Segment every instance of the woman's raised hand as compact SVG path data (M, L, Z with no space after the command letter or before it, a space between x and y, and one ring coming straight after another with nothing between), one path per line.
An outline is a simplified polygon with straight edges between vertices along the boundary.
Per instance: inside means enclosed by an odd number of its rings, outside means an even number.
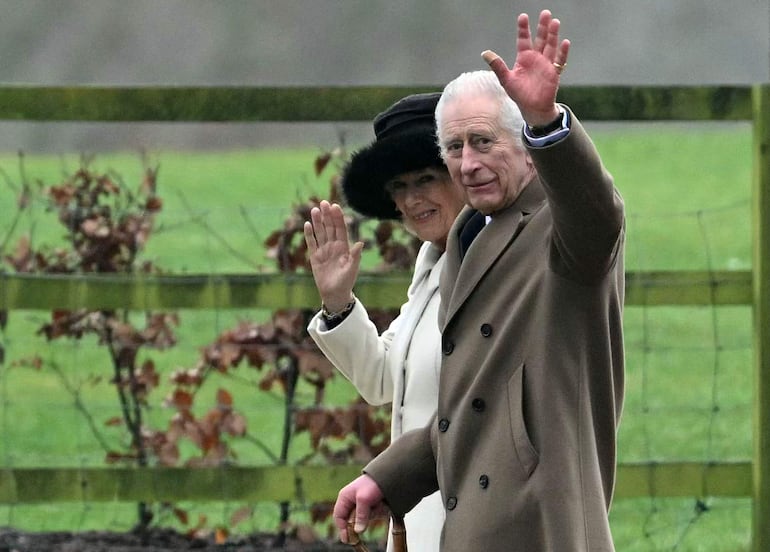
M314 207L311 211L311 221L306 221L303 228L314 279L323 303L329 311L340 311L354 298L352 292L359 270L363 242L350 244L343 211L339 205L322 200L319 207Z

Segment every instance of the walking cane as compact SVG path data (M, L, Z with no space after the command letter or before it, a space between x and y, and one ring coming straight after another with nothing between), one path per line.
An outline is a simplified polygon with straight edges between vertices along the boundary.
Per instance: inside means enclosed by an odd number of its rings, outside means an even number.
M391 533L393 545L393 552L408 552L406 540L406 530L403 518L393 515L391 517ZM347 522L348 536L349 543L353 548L355 552L369 552L368 548L358 534L354 531L355 515L355 509L350 515Z

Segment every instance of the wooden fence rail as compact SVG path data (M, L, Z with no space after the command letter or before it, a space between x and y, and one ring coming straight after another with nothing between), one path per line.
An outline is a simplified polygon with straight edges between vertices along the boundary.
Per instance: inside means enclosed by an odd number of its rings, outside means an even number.
M753 341L755 373L754 423L753 510L753 525L752 544L755 552L770 550L770 85L756 86L753 92L753 238L753 318L754 337Z
M393 102L407 94L441 90L435 86L387 87L352 86L338 87L240 87L236 86L182 87L158 86L134 87L106 87L94 86L62 87L0 86L0 119L35 121L104 121L108 122L149 121L184 122L265 121L300 122L325 121L368 121ZM610 87L562 87L559 100L570 105L585 120L681 120L700 121L752 119L751 88L743 86L695 87L614 86Z
M770 551L770 421L770 84L749 87L563 87L559 97L586 120L623 121L685 120L692 121L753 121L754 261L752 272L640 272L627 274L627 305L753 305L754 318L755 387L754 456L751 462L725 463L648 463L619 465L616 496L751 496L753 500L753 550ZM0 86L0 119L27 121L158 121L171 122L216 121L323 121L368 120L404 94L438 90L435 86L395 87L198 87ZM334 498L338 488L358 473L358 466L278 467L234 467L198 470L172 469L58 468L0 468L0 503L100 500L288 500L302 502ZM318 304L317 291L308 276L262 275L193 275L154 277L89 275L57 276L1 273L0 278L0 309L102 308L117 307L136 309L176 308L198 309L312 307ZM408 280L406 275L380 277L361 275L356 292L371 307L399 306Z
M85 274L75 277L68 275L0 273L0 309L22 309L41 310L91 308L125 308L131 310L166 309L317 308L320 300L312 276L304 274L210 274L171 276L150 276ZM656 271L652 272L631 272L626 275L626 305L750 305L752 301L752 274L748 271ZM403 301L411 277L408 273L382 275L362 274L356 284L356 294L367 306L375 308L398 308Z
M15 504L21 503L143 501L215 501L272 502L289 501L305 504L335 500L338 490L360 474L360 465L322 466L259 466L208 468L7 468L0 470L0 503ZM709 496L738 497L750 496L752 487L752 464L747 461L710 463L689 462L643 463L622 464L618 469L615 498L664 497L705 497Z

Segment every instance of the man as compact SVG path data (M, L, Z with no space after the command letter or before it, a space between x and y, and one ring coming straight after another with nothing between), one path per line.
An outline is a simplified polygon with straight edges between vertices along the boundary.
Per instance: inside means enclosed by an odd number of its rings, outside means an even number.
M436 112L439 143L453 181L463 187L469 207L461 212L448 236L446 265L440 283L443 358L436 418L428 427L405 434L364 469L365 474L340 491L334 513L342 540L347 541L346 519L356 507L356 532L364 529L371 512L385 505L401 516L424 495L440 488L446 511L442 551L613 551L608 515L614 485L616 433L623 399L623 348L622 337L624 206L590 139L569 109L555 102L561 72L566 64L570 42L558 40L559 21L543 10L533 41L525 13L518 18L517 58L512 70L493 52L482 54L493 70L462 75L446 86Z

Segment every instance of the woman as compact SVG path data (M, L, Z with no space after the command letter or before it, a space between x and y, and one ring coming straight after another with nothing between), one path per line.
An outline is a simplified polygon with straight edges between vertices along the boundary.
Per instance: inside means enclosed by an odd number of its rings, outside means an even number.
M435 137L434 109L441 94L414 94L397 102L374 119L375 141L353 155L343 174L343 192L350 206L363 215L380 219L399 219L407 229L425 242L419 251L407 301L401 308L399 315L382 335L378 334L364 307L352 292L358 272L363 243L350 245L341 207L324 201L311 211L311 221L305 222L304 231L314 277L322 302L322 309L310 322L308 331L323 352L354 385L368 403L376 405L392 403L391 437L396 440L403 432L426 426L436 409L441 355L437 316L439 301L438 284L448 232L463 203L462 190L452 182L440 156ZM405 518L409 551L438 551L445 510L437 493L424 499Z

